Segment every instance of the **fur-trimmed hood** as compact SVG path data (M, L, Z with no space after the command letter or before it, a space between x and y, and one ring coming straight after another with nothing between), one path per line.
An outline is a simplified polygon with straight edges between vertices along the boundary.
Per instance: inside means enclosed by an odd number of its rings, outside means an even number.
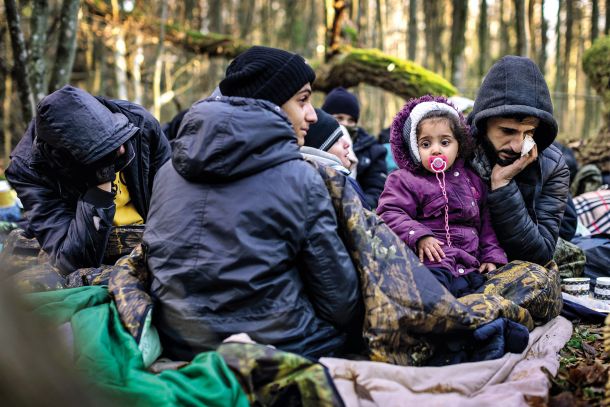
M411 113L416 106L423 102L434 102L446 104L455 109L458 114L460 124L464 127L466 134L468 134L469 129L464 117L453 104L444 97L438 96L425 95L419 98L410 99L396 115L392 123L390 131L390 141L392 154L397 164L400 169L406 169L413 171L421 167L421 163L415 162L410 151L409 143L404 140L403 135L403 128Z

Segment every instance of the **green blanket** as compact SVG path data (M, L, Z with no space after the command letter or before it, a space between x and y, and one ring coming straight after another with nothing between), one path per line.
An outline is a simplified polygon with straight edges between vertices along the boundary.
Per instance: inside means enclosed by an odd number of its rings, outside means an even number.
M122 326L116 308L109 295L107 288L102 286L85 287L30 294L26 297L33 313L49 318L56 325L71 322L74 335L74 358L77 369L83 372L95 385L99 387L115 402L126 405L149 406L246 406L250 404L237 379L217 352L200 353L190 364L178 370L168 370L155 374L146 371L139 348L135 340Z

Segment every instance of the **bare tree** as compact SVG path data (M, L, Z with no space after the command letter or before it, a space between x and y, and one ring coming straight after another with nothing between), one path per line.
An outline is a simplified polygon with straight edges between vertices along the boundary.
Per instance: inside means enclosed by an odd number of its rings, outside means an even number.
M450 78L451 83L455 83L458 75L458 68L460 64L465 44L466 21L468 12L468 0L452 0L453 10L453 16L451 37Z
M479 52L478 67L478 75L482 78L485 74L487 68L488 60L488 40L489 36L487 16L487 0L481 0L479 10L478 37Z
M423 1L426 27L425 33L426 41L426 63L429 68L438 73L444 73L445 69L445 65L442 52L443 48L442 45L441 47L444 28L443 19L443 2L439 1Z
M548 43L548 22L546 19L544 14L545 0L541 0L540 7L540 20L541 24L540 27L541 35L540 33L541 44L538 55L538 65L544 76L546 70L547 54L546 50Z
M525 12L525 0L514 0L515 8L515 24L517 36L517 50L518 54L523 56L527 56L527 39L526 35Z
M382 14L382 7L381 0L376 0L376 22L375 26L376 38L376 42L375 46L382 51L384 47L384 34Z
M417 44L417 37L418 39L417 30L417 0L409 0L409 12L408 35L408 58L414 62L416 58Z
M599 26L598 28L599 20L599 5L598 0L592 0L591 27L591 33L590 37L592 43L599 35Z
M30 69L30 82L32 89L35 103L38 103L47 93L45 73L46 75L46 66L45 51L47 39L47 23L49 15L49 6L47 0L34 0L33 5L31 22L30 55L30 61L29 65Z
M250 32L252 28L253 19L255 3L255 0L243 0L239 3L238 10L238 17L240 32L240 37L245 38Z
M49 85L49 89L51 92L56 90L68 83L72 72L76 50L76 40L78 17L78 12L80 5L80 0L63 0L60 18L60 31L55 59L55 62Z
M606 14L605 23L604 34L609 36L610 32L610 0L606 0L605 3L605 16Z
M500 56L507 55L505 54L511 53L510 36L509 31L509 27L505 17L506 11L505 9L507 0L500 0L499 12L500 28Z
M529 46L528 55L532 58L536 58L538 50L537 41L537 32L536 28L537 24L536 15L536 0L529 0L527 8L527 23L529 35Z
M161 79L163 62L162 57L164 48L165 34L165 26L167 18L167 13L168 7L167 0L161 0L161 17L159 25L159 39L155 53L155 68L153 78L153 114L156 118L160 119L162 101L161 100Z
M4 0L7 23L8 23L14 62L13 69L13 76L15 79L22 108L23 121L29 122L35 114L35 103L28 78L27 55L27 51L21 26L20 17L15 0Z

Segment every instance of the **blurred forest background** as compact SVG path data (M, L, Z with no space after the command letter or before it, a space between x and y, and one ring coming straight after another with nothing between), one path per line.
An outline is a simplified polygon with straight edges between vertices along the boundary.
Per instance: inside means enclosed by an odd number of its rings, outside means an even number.
M355 87L363 106L361 124L374 135L387 126L406 98L428 89L444 89L438 93L457 94L473 99L484 74L497 59L506 54L525 55L536 61L544 74L551 90L562 139L566 141L580 140L594 135L601 124L602 101L592 89L582 68L583 54L597 37L609 34L610 0L239 0L2 0L5 6L0 9L0 127L4 159L22 135L39 99L67 83L82 87L91 93L135 101L146 107L163 123L214 89L232 57L249 45L259 44L283 48L302 54L320 72L351 49L379 49L383 58L374 71L359 67L360 77L350 80L348 71L336 71L334 80L321 80L318 89L338 84ZM435 88L410 87L405 91L394 91L391 76L380 82L381 77L399 67L395 74L411 75L410 81L428 80L425 71L417 71L415 63L451 82ZM314 99L320 106L324 94L317 91Z

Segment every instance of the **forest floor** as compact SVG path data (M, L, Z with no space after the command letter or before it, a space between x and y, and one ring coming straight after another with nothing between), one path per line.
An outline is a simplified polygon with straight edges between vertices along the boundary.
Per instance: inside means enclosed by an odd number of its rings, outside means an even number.
M549 396L549 406L556 407L603 406L605 387L608 380L608 373L610 365L610 355L604 351L602 330L604 325L576 324L571 338L560 352L560 367L558 373L555 377L551 377L552 385Z

